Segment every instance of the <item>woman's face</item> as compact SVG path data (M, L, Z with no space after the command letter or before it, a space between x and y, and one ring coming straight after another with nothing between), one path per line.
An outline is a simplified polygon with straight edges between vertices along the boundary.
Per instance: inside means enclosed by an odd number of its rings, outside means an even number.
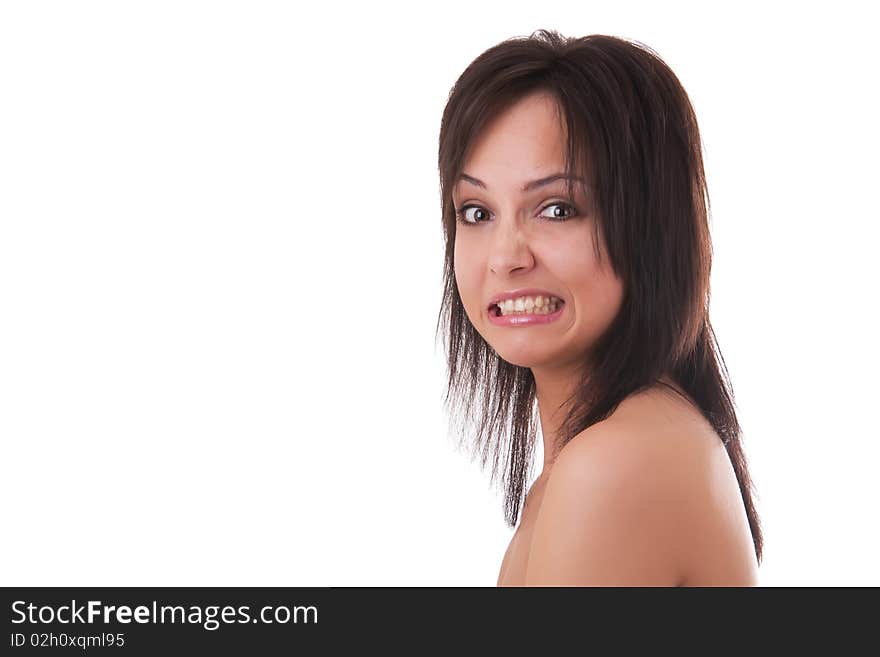
M459 213L454 246L455 279L466 313L477 331L504 360L522 367L554 367L584 363L593 345L617 315L623 296L623 283L612 273L603 242L603 261L597 259L593 242L593 226L596 221L589 198L577 187L578 198L567 198L564 178L522 191L527 183L565 172L565 136L556 113L554 98L544 93L535 93L517 102L487 125L474 143L463 168L464 174L452 191L453 204ZM525 314L495 317L498 311L491 303L497 294L531 298L521 304ZM549 295L562 301L555 312L545 315Z

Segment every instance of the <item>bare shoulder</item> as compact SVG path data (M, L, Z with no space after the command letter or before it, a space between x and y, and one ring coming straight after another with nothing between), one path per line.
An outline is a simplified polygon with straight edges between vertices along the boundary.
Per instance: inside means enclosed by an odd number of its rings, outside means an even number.
M735 550L743 551L742 523L745 518L736 481L722 442L696 407L672 393L656 388L636 394L621 403L612 416L580 433L562 449L553 464L535 525L525 582L542 585L589 585L674 586L705 579L709 570L731 572L731 565L746 558L728 546L720 559L704 552L737 538ZM717 563L701 565L707 558ZM736 513L738 500L742 516Z
M682 584L694 586L754 586L759 584L758 567L750 528L738 481L726 449L719 436L691 398L685 399L663 386L658 386L630 400L629 412L624 411L620 418L631 423L634 435L653 436L652 442L670 459L679 462L677 473L682 479L686 496L682 502L683 520L678 536L684 574Z

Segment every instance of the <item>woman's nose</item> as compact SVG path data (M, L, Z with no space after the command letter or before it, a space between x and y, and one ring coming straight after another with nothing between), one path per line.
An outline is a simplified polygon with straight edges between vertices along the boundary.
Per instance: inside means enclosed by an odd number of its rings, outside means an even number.
M534 258L525 235L515 222L496 221L489 247L489 265L492 272L499 275L505 275L519 268L530 268L534 263Z

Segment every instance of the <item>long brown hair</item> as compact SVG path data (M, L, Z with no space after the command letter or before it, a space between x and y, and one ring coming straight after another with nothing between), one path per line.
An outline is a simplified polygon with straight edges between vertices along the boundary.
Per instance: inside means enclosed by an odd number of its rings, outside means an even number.
M482 338L465 313L454 276L455 211L451 195L473 142L483 126L518 99L533 92L549 92L557 100L567 139L566 174L586 177L597 220L594 225L604 238L611 266L624 282L624 297L619 314L591 350L591 362L585 367L560 431L558 449L588 427L608 417L625 398L658 382L666 372L694 401L723 441L735 472L748 518L757 558L761 562L763 541L728 372L709 319L710 276L712 249L708 223L710 208L703 167L701 140L693 107L679 80L654 51L641 43L603 35L567 38L552 30L538 30L528 37L509 38L479 55L455 81L443 113L438 143L445 253L442 302L437 327L443 326L449 376L444 405L481 457L482 468L492 459L491 481L503 470L505 520L511 527L517 523L533 453L537 424L535 380L530 369L505 362ZM578 182L569 179L569 195Z

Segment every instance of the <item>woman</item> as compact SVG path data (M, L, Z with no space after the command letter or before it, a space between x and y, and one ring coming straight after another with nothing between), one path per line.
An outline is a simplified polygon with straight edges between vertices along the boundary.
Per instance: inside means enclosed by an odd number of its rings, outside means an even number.
M554 31L540 30L527 38L510 39L488 50L469 65L451 90L442 118L439 151L445 255L442 321L449 371L446 405L453 419L474 425L474 448L504 476L506 521L516 529L502 563L498 585L756 586L763 541L728 376L708 317L711 246L700 138L692 106L678 79L654 52L641 44L601 35L569 40ZM523 500L539 420L544 450L543 468Z

